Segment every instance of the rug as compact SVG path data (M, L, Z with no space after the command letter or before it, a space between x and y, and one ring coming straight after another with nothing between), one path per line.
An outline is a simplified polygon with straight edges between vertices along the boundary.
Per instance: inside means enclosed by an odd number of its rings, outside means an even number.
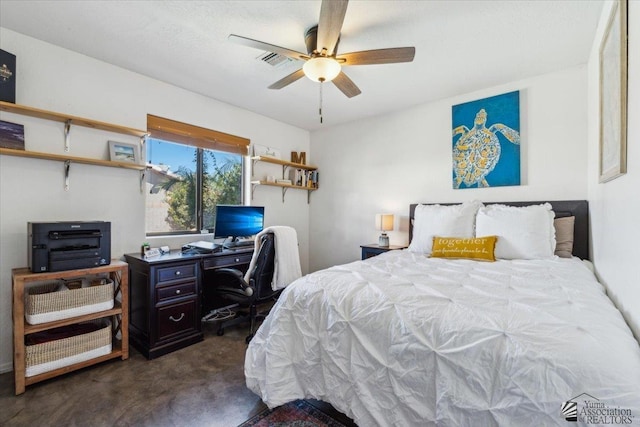
M241 424L237 427L345 427L344 425L318 409L309 403L303 400L298 400L278 407L271 410L267 409Z

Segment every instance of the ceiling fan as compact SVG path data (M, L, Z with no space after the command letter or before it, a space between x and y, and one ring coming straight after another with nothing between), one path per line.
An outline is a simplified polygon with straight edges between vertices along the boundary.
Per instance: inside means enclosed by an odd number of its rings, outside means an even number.
M342 66L400 63L413 61L415 54L415 47L406 47L379 49L339 54L337 50L340 39L340 34L348 4L348 0L322 0L319 21L318 25L309 28L305 34L306 54L282 47L256 40L233 34L228 37L230 41L251 47L279 54L300 61L304 61L303 67L269 86L270 89L280 89L296 81L304 76L321 83L330 81L349 98L359 95L361 91L358 87L342 70ZM320 103L320 115L322 123L322 99ZM322 85L320 94L322 98Z

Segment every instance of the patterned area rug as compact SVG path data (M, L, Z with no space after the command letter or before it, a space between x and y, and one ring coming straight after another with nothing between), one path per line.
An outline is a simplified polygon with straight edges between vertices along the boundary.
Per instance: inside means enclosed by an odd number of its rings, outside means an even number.
M312 405L303 400L298 400L278 407L271 410L267 409L241 424L239 427L345 427L344 425L318 409Z

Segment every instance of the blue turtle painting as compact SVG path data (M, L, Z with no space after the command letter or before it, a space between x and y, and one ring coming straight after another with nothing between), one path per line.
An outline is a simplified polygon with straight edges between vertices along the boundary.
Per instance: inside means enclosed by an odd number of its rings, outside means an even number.
M474 186L479 188L491 186L488 177L499 162L502 150L500 140L496 134L502 134L506 140L516 145L520 144L520 132L502 123L494 123L487 127L488 114L485 108L480 108L476 113L471 129L464 125L458 125L453 130L454 145L453 150L453 170L454 176L453 187L458 190L463 184L467 188ZM519 185L519 162L518 165L518 181ZM460 135L456 141L455 138Z

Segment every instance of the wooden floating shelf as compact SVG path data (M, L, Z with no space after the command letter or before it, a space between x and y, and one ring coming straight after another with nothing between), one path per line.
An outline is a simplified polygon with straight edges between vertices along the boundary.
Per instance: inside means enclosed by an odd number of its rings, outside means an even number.
M253 156L250 160L256 161L260 161L275 164L281 165L286 167L290 167L298 169L312 170L316 170L317 168L316 166L308 165L297 163L287 161L267 156ZM296 188L300 188L298 185Z
M92 159L80 157L76 157L63 154L54 154L23 150L19 150L4 148L0 148L0 154L21 157L45 159L46 160L63 161L61 162L69 161L74 163L112 167L116 167L137 170L145 170L148 166L139 164L123 162L118 162L96 159Z
M314 191L318 189L319 188L313 187L306 187L297 185L282 183L275 182L259 181L252 181L251 184L254 185L263 185L279 187L284 188L292 188L310 191Z
M113 124L75 116L62 114L17 104L0 101L0 110L12 113L24 115L64 123L68 122L73 125L85 127L139 137L144 137L149 132Z
M260 161L262 162L274 164L282 166L282 177L285 177L286 168L302 169L308 171L316 171L317 167L315 166L292 162L268 156L253 156L251 159L253 164ZM253 193L257 185L264 185L282 188L282 200L284 204L286 191L291 188L301 190L307 190L307 201L309 204L311 192L319 189L316 187L310 187L284 183L270 182L263 180L251 181L252 187L252 199L253 197Z
M283 183L263 181L251 181L252 187L252 199L253 197L253 192L256 186L261 185L276 187L281 188L282 192L282 202L284 203L285 199L285 195L288 189L293 188L291 189L306 190L307 192L307 204L310 200L310 195L312 191L319 189L316 187L307 187L296 185Z

